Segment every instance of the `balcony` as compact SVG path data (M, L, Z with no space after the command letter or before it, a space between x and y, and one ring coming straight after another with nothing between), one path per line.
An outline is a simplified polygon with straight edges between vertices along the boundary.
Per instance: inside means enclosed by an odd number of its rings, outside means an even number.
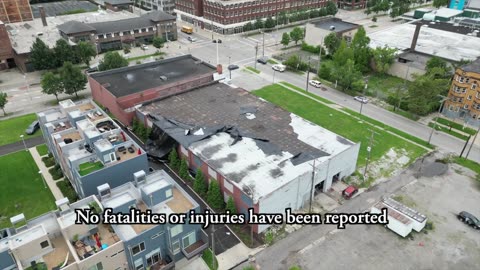
M204 250L208 247L208 237L206 233L202 230L200 230L201 234L200 235L200 239L187 247L182 247L182 252L188 260L189 259L190 259Z
M166 254L165 259L163 259L151 265L149 269L152 270L166 270L175 269L175 264L170 255Z
M81 164L79 164L79 168L78 171L80 175L80 176L84 176L98 170L102 169L104 166L100 161L92 162L89 161Z

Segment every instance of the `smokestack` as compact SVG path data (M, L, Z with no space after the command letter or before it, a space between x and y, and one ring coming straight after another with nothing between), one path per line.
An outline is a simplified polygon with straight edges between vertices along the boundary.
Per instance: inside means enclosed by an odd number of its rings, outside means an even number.
M48 24L47 25L45 10L43 6L40 6L39 9L40 14L43 26L46 27Z
M417 43L417 42L422 24L417 24L415 30L411 45L410 49L411 51L415 51L415 50Z

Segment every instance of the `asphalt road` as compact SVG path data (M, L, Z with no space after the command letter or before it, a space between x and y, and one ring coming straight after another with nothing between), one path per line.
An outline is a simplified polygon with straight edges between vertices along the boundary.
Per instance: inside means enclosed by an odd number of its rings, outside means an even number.
M19 151L25 149L25 147L22 141L20 141L14 143L0 146L0 156ZM44 143L43 136L38 136L40 137L36 137L25 140L25 145L26 143L27 148L30 148Z

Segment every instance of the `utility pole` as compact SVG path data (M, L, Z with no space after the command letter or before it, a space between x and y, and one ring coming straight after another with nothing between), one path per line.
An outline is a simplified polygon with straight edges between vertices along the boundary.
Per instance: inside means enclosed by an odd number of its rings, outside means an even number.
M323 46L323 41L321 41L319 53L319 61L317 71L317 75L319 74L321 63L321 54Z
M308 62L307 73L306 86L306 90L308 93L309 82L309 78L310 62L310 57L309 55Z
M315 165L316 160L314 159L313 161L311 183L311 191L310 198L309 213L312 213L312 206L314 190L314 182L316 166ZM327 177L328 179L328 174Z
M273 71L273 78L272 83L275 83L275 74L276 70L274 68Z
M431 132L429 136L428 143L429 144L430 144L433 134L437 124L438 117L436 117L435 120L434 124L433 124ZM440 113L444 103L447 99L450 99L447 97L443 97L442 95L442 100L440 102L440 106L438 112L439 115Z
M262 44L263 42L262 47L262 57L266 56L265 55L265 33L263 30L262 35Z
M211 235L212 243L211 247L212 251L212 263L213 269L216 269L215 265L215 261L214 244L214 235L215 231L214 228L214 224L212 223Z
M369 147L368 145L367 150L368 154L366 164L364 171L363 177L365 182L365 178L370 159L372 147L374 140L374 134L376 133L372 128L371 130L371 134L369 142Z
M480 126L479 126L475 135L467 153L465 158L467 159L470 152L476 140L477 136L480 131Z
M255 59L254 66L256 70L257 65L255 64L257 64L257 60L258 48L258 43L257 41L255 48Z

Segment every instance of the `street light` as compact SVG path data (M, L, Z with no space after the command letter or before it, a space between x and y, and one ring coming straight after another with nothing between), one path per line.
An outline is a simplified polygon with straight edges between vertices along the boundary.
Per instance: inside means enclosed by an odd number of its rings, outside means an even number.
M39 170L38 173L39 173L41 178L42 178L42 182L44 183L44 188L46 189L47 188L46 183L41 170Z
M26 151L28 151L28 149L25 142L23 133L21 136L20 134L20 137L22 140L25 150Z
M430 144L433 134L437 124L438 116L437 116L433 125L432 128L430 135L429 134L428 144ZM442 98L440 102L439 111L438 109L438 114L440 114L445 101L449 99L450 98L446 97L440 95Z

